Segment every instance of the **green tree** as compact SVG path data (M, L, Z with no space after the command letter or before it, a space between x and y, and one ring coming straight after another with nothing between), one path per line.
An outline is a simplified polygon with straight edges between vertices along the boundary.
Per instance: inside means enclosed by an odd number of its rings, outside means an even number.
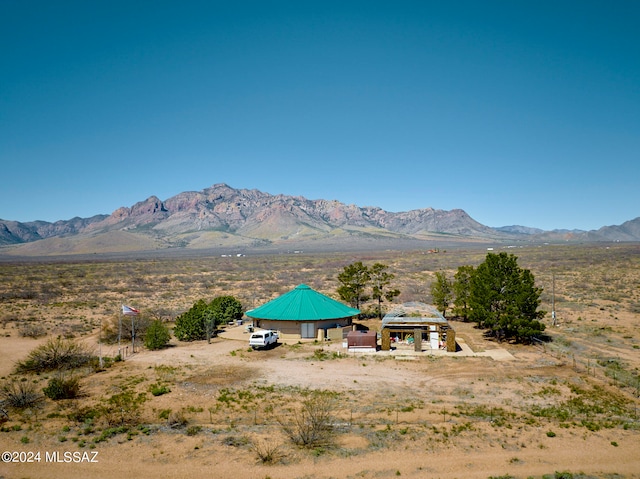
M203 322L205 330L205 336L209 344L211 339L211 338L216 330L217 319L215 313L213 309L209 307L204 311L203 316Z
M447 279L445 272L436 272L435 275L436 279L431 284L431 292L433 303L440 312L446 317L446 312L453 298L453 290L451 281Z
M232 296L220 296L215 298L214 298L210 304L210 308L213 312L215 316L217 324L226 324L242 318L243 314L243 308L241 302Z
M180 341L209 340L215 331L217 325L237 319L241 318L243 313L242 305L237 299L232 296L221 296L213 299L210 303L206 303L203 299L198 300L189 310L176 318L176 325L174 329L174 334Z
M206 337L206 330L205 319L208 309L208 304L202 299L200 299L187 311L176 318L176 322L174 330L174 334L177 339L181 341L191 341L205 339Z
M170 332L166 325L161 320L153 320L151 323L146 332L144 342L146 348L152 350L158 350L166 347L170 340Z
M517 263L517 257L503 252L498 254L488 253L484 262L477 267L471 278L471 286L469 300L469 304L471 308L470 318L482 328L490 330L493 335L499 339L514 339L519 342L528 342L534 336L542 332L546 328L539 320L547 313L538 310L542 289L535 286L534 276L529 270L520 268Z
M368 285L370 280L370 271L363 263L359 261L344 267L343 271L338 276L338 280L340 285L337 289L338 294L342 300L348 303L354 308L359 309L361 304L369 300L369 296L365 294Z
M220 324L227 324L241 318L243 314L243 308L241 302L232 296L220 296L213 299L209 305L206 321L207 327L207 339L209 342L212 335L216 330L216 326Z
M381 305L384 299L390 302L401 293L398 289L387 289L395 277L394 274L387 272L388 266L380 263L376 263L369 269L370 275L370 279L372 286L372 298L377 301L378 318L382 319L382 310Z
M454 307L453 311L455 315L462 317L466 322L469 318L470 309L469 306L469 300L471 292L471 278L474 272L474 267L470 265L464 265L459 267L454 276L453 288L454 302Z

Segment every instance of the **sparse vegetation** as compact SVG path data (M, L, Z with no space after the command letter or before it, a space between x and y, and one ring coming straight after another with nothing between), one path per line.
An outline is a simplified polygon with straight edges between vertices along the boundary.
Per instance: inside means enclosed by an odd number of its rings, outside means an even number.
M28 337L36 339L42 337L46 335L46 330L41 324L32 322L27 323L23 324L19 327L19 331L20 335L24 337Z
M160 396L167 393L171 392L171 390L167 385L155 383L150 386L149 390L152 394L154 396Z
M0 388L0 399L2 403L11 408L22 410L40 406L44 398L38 391L36 387L32 382L28 381L24 378L20 379L16 378L12 378L3 382Z
M313 391L302 402L300 408L295 409L287 416L279 419L280 424L284 432L294 444L308 448L313 448L330 445L333 433L332 424L332 413L335 402L335 394L327 391Z
M44 372L70 370L82 367L87 365L96 359L89 351L87 347L71 340L56 337L49 340L44 344L36 348L30 353L26 359L17 363L16 370L19 373L39 373Z
M259 462L266 465L270 465L278 463L283 458L282 447L281 445L273 441L265 440L255 440L251 442L251 448L255 454Z
M130 390L125 391L115 394L105 400L100 410L100 416L104 418L108 425L112 427L119 426L135 426L141 423L142 406L147 400L146 394L142 393L136 393Z
M52 400L69 399L77 398L80 394L80 379L76 376L66 375L61 372L50 379L47 386L43 390L45 395Z
M461 341L480 354L502 347L519 360L496 362L485 356L470 359L435 355L414 361L395 361L390 357L354 357L340 353L334 342L287 344L258 357L240 344L230 349L222 338L210 344L182 344L165 351L142 350L133 362L127 356L91 377L96 357L80 367L11 371L12 360L6 363L0 387L10 382L25 387L39 399L23 408L0 404L10 415L0 418L0 440L20 447L22 438L41 448L60 446L88 451L103 441L128 442L164 461L198 461L204 456L227 455L238 466L249 464L301 467L315 460L329 466L335 458L366 456L372 451L386 449L395 457L464 453L470 464L475 456L490 450L518 478L539 452L549 458L549 477L626 477L614 474L618 464L611 466L609 475L596 474L587 461L585 473L552 471L566 467L554 459L571 453L574 446L599 447L616 456L626 452L638 437L638 379L640 336L630 317L640 300L640 257L637 246L623 245L610 247L559 247L518 249L518 261L535 275L541 309L550 310L552 271L556 280L555 297L560 326L550 328L550 317L540 319L548 325L542 342L532 346L498 342L463 321L451 323ZM335 273L354 261L388 264L400 291L399 301L431 301L428 287L438 270L452 277L460 265L479 265L485 258L485 250L441 251L437 254L384 252L363 254L248 256L241 262L213 257L170 259L45 264L36 262L0 267L0 340L27 343L27 351L50 340L28 341L19 331L22 325L38 325L52 338L78 344L90 344L100 325L114 318L113 295L128 296L144 314L159 311L168 330L174 326L172 320L200 298L233 295L253 307L304 281L322 292L335 291ZM296 430L295 415L303 416L301 401L312 399L315 393L304 384L313 384L333 395L325 437L312 446L288 435L281 422ZM78 379L85 386L75 399L54 401L42 391L62 389L57 377ZM381 471L373 465L366 471L345 470L344 476L395 475L415 477L421 474L396 464ZM359 326L375 330L378 319L361 320ZM453 313L464 321L463 305ZM105 341L102 353L115 354Z

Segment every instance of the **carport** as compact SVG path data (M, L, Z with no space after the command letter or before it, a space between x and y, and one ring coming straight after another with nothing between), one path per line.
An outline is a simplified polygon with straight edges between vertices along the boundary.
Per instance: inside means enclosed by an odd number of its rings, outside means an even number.
M455 340L455 332L449 323L435 307L419 302L404 303L403 305L389 312L383 317L381 335L381 350L386 351L390 350L393 342L413 342L414 351L419 352L423 350L423 344L429 349L445 349L449 352L455 352L457 348Z

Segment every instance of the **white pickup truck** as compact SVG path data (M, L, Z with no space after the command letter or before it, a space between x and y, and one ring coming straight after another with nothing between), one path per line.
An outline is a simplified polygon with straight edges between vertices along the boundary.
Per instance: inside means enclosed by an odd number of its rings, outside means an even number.
M279 337L277 331L268 330L260 330L252 333L249 340L249 344L253 349L268 348L274 346L277 342Z

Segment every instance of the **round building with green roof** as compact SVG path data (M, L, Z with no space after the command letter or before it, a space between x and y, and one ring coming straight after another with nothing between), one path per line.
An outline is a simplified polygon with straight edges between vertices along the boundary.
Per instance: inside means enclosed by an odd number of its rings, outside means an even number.
M314 290L307 285L301 284L287 293L245 313L250 318L254 319L254 326L259 328L277 330L282 338L316 338L319 330L324 330L332 328L351 326L353 317L359 314L359 310L345 305L325 295Z

